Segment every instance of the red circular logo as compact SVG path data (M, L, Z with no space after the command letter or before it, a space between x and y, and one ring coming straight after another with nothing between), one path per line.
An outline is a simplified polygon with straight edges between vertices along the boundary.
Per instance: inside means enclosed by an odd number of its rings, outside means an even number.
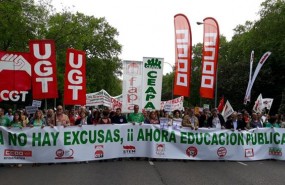
M220 157L222 157L226 156L227 152L227 149L224 147L220 147L217 151L217 155Z
M188 148L187 148L186 152L187 156L192 157L193 157L197 156L198 152L197 148L193 146L192 146Z
M64 155L64 150L60 149L59 148L56 152L56 156L59 157L65 156Z

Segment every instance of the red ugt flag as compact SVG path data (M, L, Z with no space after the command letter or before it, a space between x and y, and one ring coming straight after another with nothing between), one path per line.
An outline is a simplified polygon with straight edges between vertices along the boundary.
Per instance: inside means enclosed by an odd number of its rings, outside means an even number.
M64 94L64 104L67 105L85 105L86 103L86 60L85 53L84 51L80 51L73 49L67 49L67 57L65 73Z

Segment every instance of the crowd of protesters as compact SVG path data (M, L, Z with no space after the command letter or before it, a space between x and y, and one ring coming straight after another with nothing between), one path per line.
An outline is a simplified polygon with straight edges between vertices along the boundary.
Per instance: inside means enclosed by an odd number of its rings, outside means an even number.
M278 114L274 115L270 115L261 113L254 113L250 114L245 110L238 112L234 112L225 120L223 116L219 113L217 109L211 109L213 110L205 109L195 113L194 109L190 108L185 108L184 111L176 110L172 112L167 112L163 110L157 111L140 111L139 105L134 105L134 109L132 113L126 114L122 114L121 109L117 108L114 112L108 109L89 108L81 107L78 109L71 108L70 110L64 110L62 105L58 105L55 110L49 109L44 111L38 110L33 114L29 114L23 109L15 110L9 109L6 111L2 108L0 108L0 126L4 126L10 128L15 127L19 128L28 127L43 127L48 126L52 127L57 126L61 126L65 127L72 126L93 125L102 124L121 124L128 123L141 125L144 124L160 124L162 119L166 120L168 126L172 126L174 122L180 122L181 127L188 127L196 130L200 128L214 128L219 129L244 130L255 128L270 127L285 128L285 115ZM21 167L20 163L17 167Z
M259 113L254 113L250 114L245 110L238 112L233 112L226 120L217 109L211 109L213 110L205 109L195 113L194 109L185 107L184 111L176 110L172 112L167 112L163 110L158 111L140 111L139 105L135 105L132 113L127 114L123 114L120 108L118 108L114 111L109 110L108 108L104 109L92 108L87 109L84 106L77 109L72 108L68 110L64 110L62 105L58 105L55 110L51 109L45 110L36 110L34 114L29 114L23 109L15 110L9 109L6 111L2 108L0 108L0 126L24 128L23 127L65 126L63 127L72 126L92 125L103 124L121 124L125 123L140 124L160 124L161 118L167 118L168 125L172 125L173 120L181 122L181 127L188 127L192 129L205 128L231 129L234 130L245 130L253 128L272 127L285 128L285 115L278 114L274 115L271 115Z

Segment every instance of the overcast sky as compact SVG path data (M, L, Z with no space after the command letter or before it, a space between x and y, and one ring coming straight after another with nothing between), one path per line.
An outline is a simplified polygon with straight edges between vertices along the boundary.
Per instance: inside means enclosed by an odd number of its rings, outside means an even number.
M117 29L119 33L118 41L123 46L120 58L124 60L135 60L142 61L143 57L155 57L164 58L164 61L174 65L175 58L174 37L174 15L180 13L185 14L188 18L190 23L192 34L192 45L203 41L202 37L203 33L203 25L199 26L195 23L207 17L212 17L216 19L219 25L220 33L226 37L229 42L234 34L233 30L238 24L244 24L246 20L253 21L259 19L257 14L260 9L260 5L264 0L53 0L53 4L57 11L61 11L63 7L69 7L72 12L78 11L87 15L93 15L96 17L105 17L109 24ZM165 64L164 69L164 74L172 70L169 64Z

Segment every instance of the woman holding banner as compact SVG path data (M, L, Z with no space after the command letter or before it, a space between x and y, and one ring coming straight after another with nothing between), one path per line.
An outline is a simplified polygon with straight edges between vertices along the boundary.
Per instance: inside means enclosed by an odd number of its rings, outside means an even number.
M102 118L99 119L98 124L111 124L112 123L110 118L109 117L109 110L105 109L107 110L103 110L102 116L103 114Z
M75 121L75 125L77 125L81 127L83 125L87 125L88 121L87 123L87 112L85 111L81 111L79 116L81 116Z
M18 128L22 129L24 127L23 122L21 119L21 115L20 111L16 111L13 115L13 119L10 123L9 128L8 126L9 130L11 128ZM17 164L17 167L22 167L22 164ZM14 165L9 165L12 167L14 167Z
M144 123L149 124L160 124L160 120L158 119L157 112L155 111L151 111L148 119L145 120Z
M43 128L46 124L43 114L44 113L40 110L36 110L36 111L33 118L30 123L30 127L35 127L33 126L38 127L39 127Z

